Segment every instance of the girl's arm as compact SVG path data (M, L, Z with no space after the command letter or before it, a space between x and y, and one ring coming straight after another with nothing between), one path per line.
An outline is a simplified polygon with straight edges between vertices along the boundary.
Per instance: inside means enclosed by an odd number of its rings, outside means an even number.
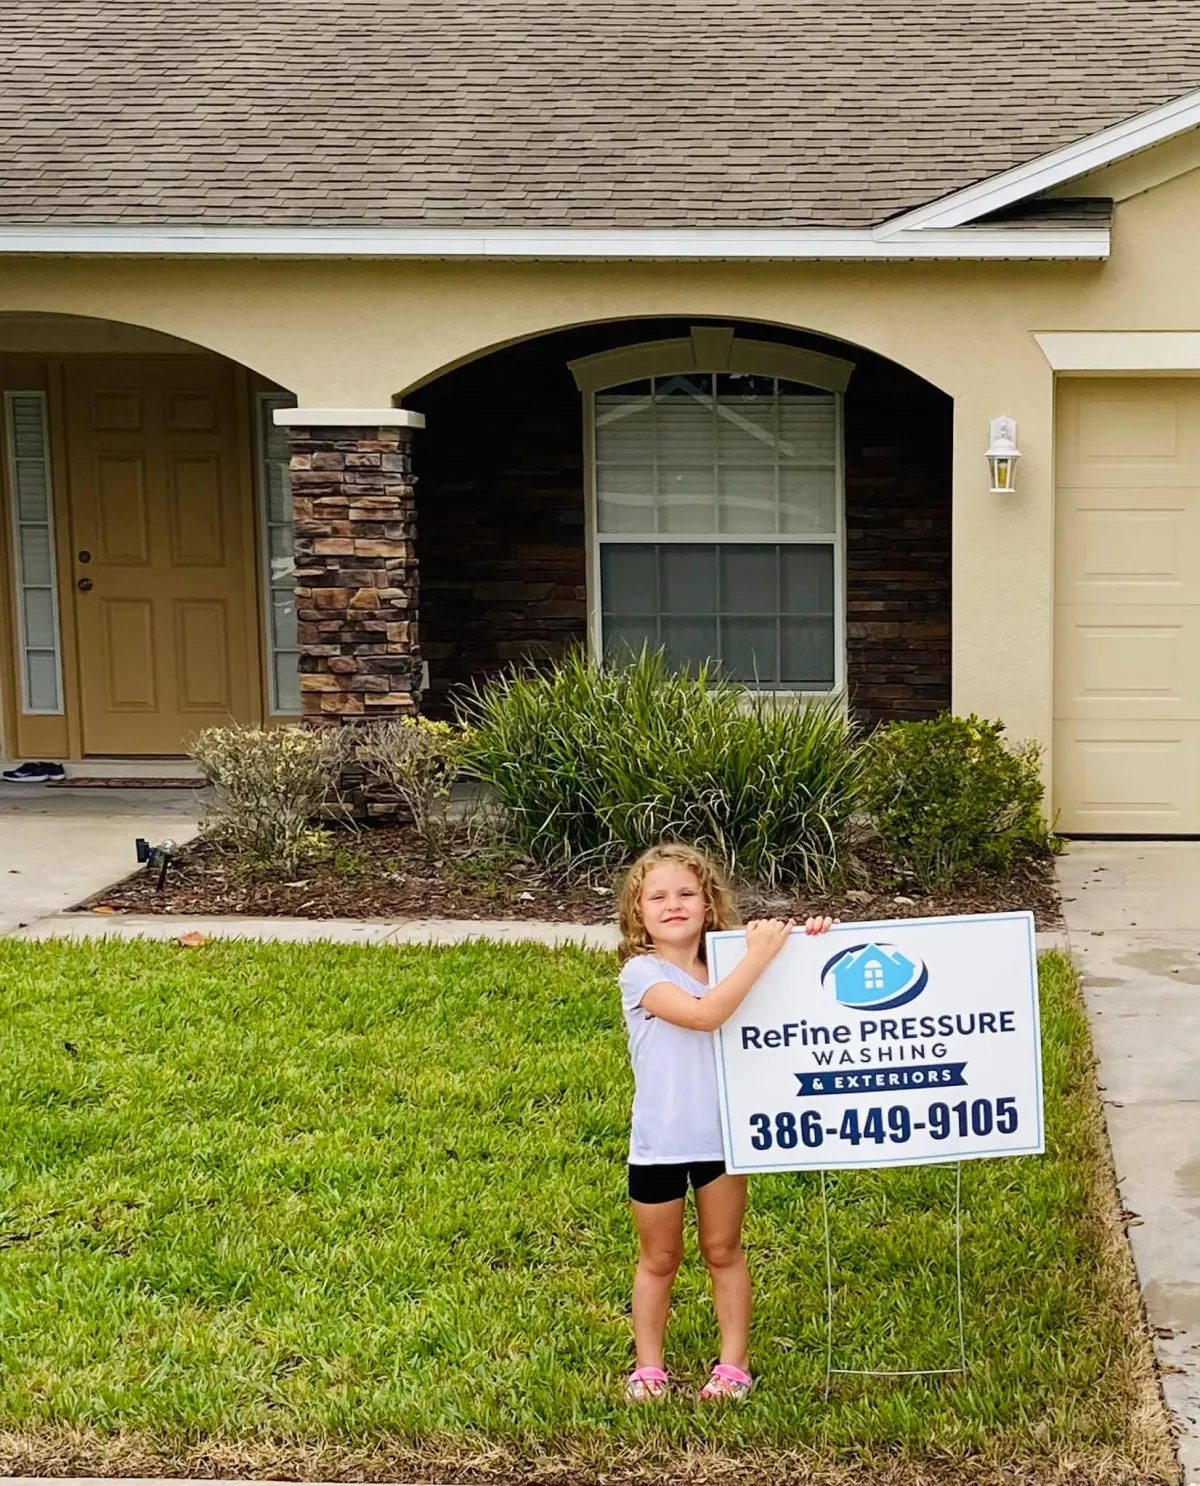
M794 920L783 921L771 919L751 921L746 928L747 952L737 966L701 998L694 997L680 987L668 981L658 982L648 988L639 1003L648 1013L674 1025L697 1031L714 1031L728 1019L742 1002L767 965L782 947L795 924ZM804 931L810 935L824 932L834 925L832 918L808 918Z

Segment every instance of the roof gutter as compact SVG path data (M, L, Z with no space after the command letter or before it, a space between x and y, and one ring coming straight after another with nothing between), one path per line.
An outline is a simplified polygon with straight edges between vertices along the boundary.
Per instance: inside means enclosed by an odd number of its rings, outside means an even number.
M0 255L416 259L746 261L982 259L1104 259L1110 254L1109 228L977 227L881 234L879 229L802 228L798 229L507 229L372 227L38 226L0 226Z

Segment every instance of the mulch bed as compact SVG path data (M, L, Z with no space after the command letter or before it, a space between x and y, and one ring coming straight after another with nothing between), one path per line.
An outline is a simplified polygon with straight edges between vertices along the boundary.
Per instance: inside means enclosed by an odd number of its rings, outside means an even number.
M410 828L389 826L341 834L334 860L305 870L296 881L252 881L237 870L237 859L202 840L191 844L171 866L164 891L157 891L158 869L144 869L77 906L83 910L138 914L285 916L307 918L402 919L434 917L460 919L528 919L595 924L613 921L616 901L611 881L566 879L492 849L468 850L461 841L445 862L430 862ZM856 888L830 895L768 893L747 885L737 895L744 916L803 916L819 912L854 921L1031 909L1041 930L1062 926L1052 855L1029 852L1003 877L982 873L948 893L926 896L896 880L884 860L868 855L861 862L867 881L893 885Z

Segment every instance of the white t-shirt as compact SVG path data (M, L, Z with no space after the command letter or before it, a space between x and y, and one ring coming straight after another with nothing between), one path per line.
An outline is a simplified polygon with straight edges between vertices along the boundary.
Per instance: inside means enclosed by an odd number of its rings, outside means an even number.
M635 1164L664 1164L724 1160L714 1042L712 1033L679 1027L655 1017L641 1007L641 999L650 987L667 980L699 999L709 988L681 969L652 955L641 955L627 961L620 972L619 981L635 1082L629 1161Z

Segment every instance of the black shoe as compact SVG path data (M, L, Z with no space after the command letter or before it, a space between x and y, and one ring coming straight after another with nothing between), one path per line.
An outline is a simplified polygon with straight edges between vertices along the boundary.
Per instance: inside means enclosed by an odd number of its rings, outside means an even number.
M50 776L48 771L52 766L45 762L36 762L30 761L16 768L3 771L2 777L5 782L24 784L45 783Z
M39 761L45 772L45 777L48 782L65 780L66 776L64 767L61 763L50 761Z

